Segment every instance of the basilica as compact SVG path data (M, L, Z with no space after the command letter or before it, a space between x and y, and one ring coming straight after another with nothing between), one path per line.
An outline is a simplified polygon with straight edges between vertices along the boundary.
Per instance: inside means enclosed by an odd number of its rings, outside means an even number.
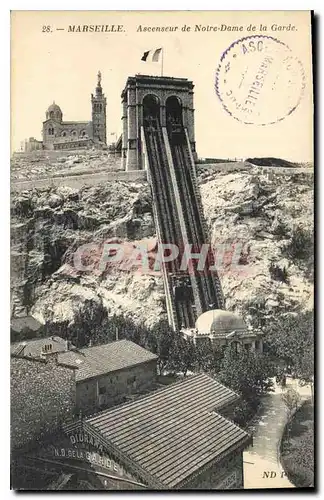
M101 74L99 70L97 77L97 85L95 90L95 94L91 94L92 121L63 121L63 114L61 109L54 101L48 108L46 112L46 119L43 123L42 130L43 141L38 141L32 138L25 142L25 151L32 151L38 149L53 150L76 149L92 147L102 147L106 146L106 98L103 92L101 84Z

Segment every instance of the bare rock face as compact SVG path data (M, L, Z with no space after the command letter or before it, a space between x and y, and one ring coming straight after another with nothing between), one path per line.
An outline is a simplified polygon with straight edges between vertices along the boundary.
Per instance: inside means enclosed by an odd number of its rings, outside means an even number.
M298 308L309 309L313 308L313 283L308 275L309 269L312 265L308 258L313 252L312 243L308 236L312 234L313 222L313 172L289 175L278 172L265 173L262 169L253 168L249 171L215 175L213 179L201 183L201 190L206 220L209 227L213 246L218 250L220 255L218 267L226 301L226 307L245 314L247 306L262 302L270 315L287 310L293 311ZM305 255L299 255L294 247L298 234L305 235L307 250Z
M55 208L59 207L63 205L64 201L63 197L62 197L57 194L54 194L50 196L48 200L48 204L50 208Z
M14 193L12 197L12 219L11 240L12 260L11 264L12 296L12 311L16 316L31 312L42 321L61 321L68 318L73 322L73 311L75 305L90 298L95 300L106 287L100 283L105 280L109 289L109 278L96 273L83 276L69 264L72 255L82 245L95 244L99 249L108 238L116 236L125 241L154 236L155 231L153 222L150 192L148 185L118 182L110 182L103 186L85 187L79 190L63 187L53 189L35 190ZM118 299L111 309L123 312L128 311L126 305L131 302L122 300ZM141 286L134 287L141 294Z
M12 197L12 313L17 315L29 312L42 322L73 322L76 308L89 300L103 304L110 313L123 314L138 322L145 321L149 327L166 316L162 277L152 266L156 249L156 243L150 190L147 184L114 181L100 185L78 189L63 187L14 193ZM313 224L313 173L290 174L277 172L266 173L257 167L247 170L208 173L199 177L204 211L228 308L243 313L247 321L261 302L268 316L287 311L313 308L313 284L310 274L312 249L303 253L303 247L307 247ZM119 243L123 249L123 257L117 264L100 268L107 245ZM148 268L129 265L132 254L140 241L148 248ZM79 269L74 262L75 253L86 244L83 265L95 264L90 270Z

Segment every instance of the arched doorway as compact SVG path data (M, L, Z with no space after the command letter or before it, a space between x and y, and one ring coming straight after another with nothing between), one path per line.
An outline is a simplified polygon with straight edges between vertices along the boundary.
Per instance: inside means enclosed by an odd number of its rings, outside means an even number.
M174 96L171 96L167 98L166 103L166 118L167 126L175 128L174 127L178 126L182 127L183 120L182 117L182 105L181 101L178 97Z
M166 122L167 130L170 142L174 145L179 144L183 144L185 140L183 130L182 107L181 101L178 97L174 96L169 96L166 101Z
M160 121L160 102L157 96L156 96L152 94L149 94L144 97L143 102L143 119L144 125L145 127L154 125L155 120Z

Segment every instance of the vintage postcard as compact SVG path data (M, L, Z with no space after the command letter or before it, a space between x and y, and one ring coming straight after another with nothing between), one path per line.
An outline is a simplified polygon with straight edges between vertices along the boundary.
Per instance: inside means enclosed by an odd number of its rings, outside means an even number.
M314 488L314 290L313 193L314 189L312 23L311 11L11 11L11 489L20 490L220 490Z

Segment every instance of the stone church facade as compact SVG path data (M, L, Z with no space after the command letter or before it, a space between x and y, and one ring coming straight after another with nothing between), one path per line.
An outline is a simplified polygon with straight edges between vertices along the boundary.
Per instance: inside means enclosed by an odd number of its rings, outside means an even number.
M106 98L103 92L101 84L101 74L99 70L97 77L98 79L95 94L91 94L92 117L92 121L63 121L63 114L61 108L54 102L49 107L46 112L46 119L43 123L42 136L43 134L43 149L65 149L94 146L106 146Z

